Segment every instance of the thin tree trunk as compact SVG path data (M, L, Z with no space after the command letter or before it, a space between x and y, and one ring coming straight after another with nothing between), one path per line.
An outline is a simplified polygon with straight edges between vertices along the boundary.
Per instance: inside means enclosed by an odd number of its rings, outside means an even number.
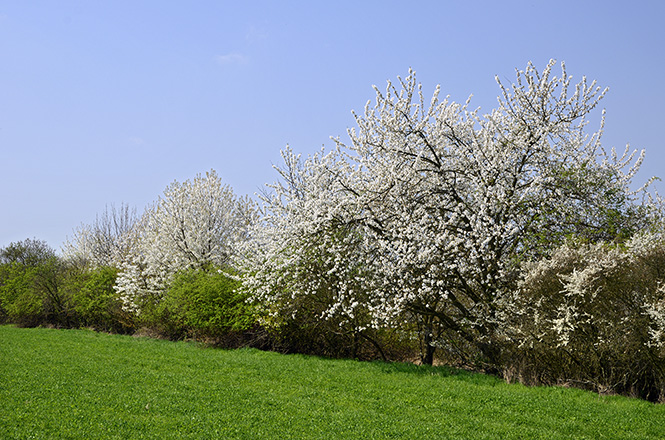
M421 355L421 361L423 365L433 365L434 355L436 348L432 343L432 330L431 325L426 325L424 331L424 336L423 340L424 346Z

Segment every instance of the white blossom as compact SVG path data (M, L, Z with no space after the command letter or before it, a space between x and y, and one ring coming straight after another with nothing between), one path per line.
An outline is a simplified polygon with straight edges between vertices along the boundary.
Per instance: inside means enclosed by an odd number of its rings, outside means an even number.
M207 266L226 267L231 265L236 246L247 239L248 229L254 215L252 203L247 199L236 197L230 187L223 184L214 170L182 183L175 181L165 189L164 193L153 206L148 207L127 237L131 250L121 261L116 287L128 308L137 309L140 301L147 298L157 301L175 273L190 268L202 268Z

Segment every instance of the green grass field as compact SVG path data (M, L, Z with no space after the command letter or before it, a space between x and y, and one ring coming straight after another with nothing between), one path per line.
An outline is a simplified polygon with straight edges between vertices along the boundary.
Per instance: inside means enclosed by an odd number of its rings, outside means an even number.
M399 364L371 363L272 353L249 349L229 351L203 348L196 345L105 334L79 330L22 329L0 325L0 439L186 439L242 438L247 439L370 439L374 438L435 439L602 439L665 439L665 405L654 405L643 401L561 388L531 388L507 384L495 378L446 369Z

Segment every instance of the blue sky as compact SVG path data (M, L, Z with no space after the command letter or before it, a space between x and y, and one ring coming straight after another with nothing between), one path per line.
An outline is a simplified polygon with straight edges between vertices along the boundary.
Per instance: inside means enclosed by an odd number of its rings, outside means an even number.
M495 105L498 92L495 74L508 84L530 59L541 69L551 57L566 62L569 74L596 79L611 90L602 105L608 110L604 145L621 149L627 144L648 151L640 180L653 175L665 176L665 80L665 2L661 1L399 1L139 1L0 1L0 247L25 238L41 238L57 249L80 223L91 223L108 205L126 203L141 211L174 180L182 181L214 168L238 194L252 194L277 177L271 165L280 162L280 150L287 144L306 155L333 144L329 136L346 136L346 130L355 124L350 110L362 111L367 100L373 99L373 83L383 88L387 80L406 75L412 66L428 94L440 83L443 94L461 102L473 93L472 104L488 111Z

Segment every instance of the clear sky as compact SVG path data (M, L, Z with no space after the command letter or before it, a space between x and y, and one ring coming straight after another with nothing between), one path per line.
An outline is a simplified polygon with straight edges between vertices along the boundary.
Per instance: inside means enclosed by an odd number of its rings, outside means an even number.
M372 84L383 88L387 80L406 75L411 66L428 94L440 83L443 95L462 102L473 93L472 105L488 111L497 104L496 74L508 84L530 59L541 70L551 58L566 62L568 72L578 79L584 75L611 89L603 104L607 111L606 146L644 148L648 153L641 180L653 175L665 176L665 79L665 1L571 0L555 1L360 1L178 1L152 0L74 1L0 1L0 246L28 238L44 239L56 250L80 223L90 223L109 205L130 204L140 213L174 180L183 181L214 168L237 194L252 194L277 177L271 165L280 162L280 151L287 143L306 156L332 144L330 136L346 137L346 130L355 124L350 110L361 110L374 95Z

